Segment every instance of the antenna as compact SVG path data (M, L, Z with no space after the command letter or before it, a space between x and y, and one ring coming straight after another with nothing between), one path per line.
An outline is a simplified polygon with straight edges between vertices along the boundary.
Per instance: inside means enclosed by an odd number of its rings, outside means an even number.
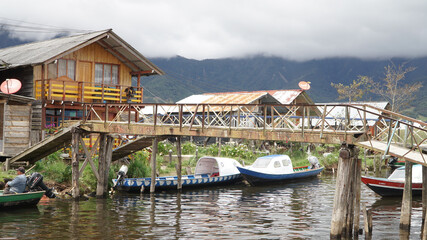
M310 88L310 82L302 81L300 81L298 85L302 90L309 90Z
M17 79L6 79L0 86L0 91L6 94L12 94L17 92L21 89L22 85L20 81Z

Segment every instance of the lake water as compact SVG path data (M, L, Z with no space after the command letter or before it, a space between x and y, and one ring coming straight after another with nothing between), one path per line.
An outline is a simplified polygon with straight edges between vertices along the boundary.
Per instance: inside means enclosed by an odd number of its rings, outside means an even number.
M92 199L85 201L75 201L58 199L41 201L37 207L6 212L0 212L0 238L23 239L329 239L330 227L335 187L335 175L323 173L318 178L271 187L250 187L242 184L227 187L188 191L180 193L163 193L136 195L115 195L108 199ZM373 239L399 239L400 198L383 199L362 185L362 200L368 207L373 209ZM415 198L413 203L412 222L410 239L419 239L421 226L422 207L420 198ZM363 226L363 216L361 216L361 226ZM365 239L362 234L358 239Z

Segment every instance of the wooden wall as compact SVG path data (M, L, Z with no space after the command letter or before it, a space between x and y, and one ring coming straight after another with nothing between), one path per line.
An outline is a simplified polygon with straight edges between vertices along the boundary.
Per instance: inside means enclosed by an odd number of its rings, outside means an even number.
M31 113L32 111L31 104L19 105L12 105L6 104L4 109L4 113L5 117L3 134L4 140L4 150L3 155L7 155L12 156L29 147L30 143L30 131Z
M95 63L114 64L119 65L119 85L131 86L131 69L122 63L122 62L107 51L100 45L98 43L94 43L67 55L62 58L65 59L70 59L76 61L76 81L82 81L83 77L88 70L81 66L85 64L90 64L91 72L91 82L94 82L95 74ZM34 73L33 71L34 80L38 80L42 79L42 69L41 65L39 65L34 67ZM45 75L45 80L47 77Z

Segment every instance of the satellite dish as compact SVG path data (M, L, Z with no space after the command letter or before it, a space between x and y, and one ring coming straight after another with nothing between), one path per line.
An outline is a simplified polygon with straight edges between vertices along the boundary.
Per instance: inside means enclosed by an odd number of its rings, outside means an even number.
M6 94L12 94L17 92L21 89L22 85L21 82L17 79L7 79L1 84L0 88L1 92L5 93Z
M310 88L310 82L302 81L300 81L298 85L302 90L309 90Z

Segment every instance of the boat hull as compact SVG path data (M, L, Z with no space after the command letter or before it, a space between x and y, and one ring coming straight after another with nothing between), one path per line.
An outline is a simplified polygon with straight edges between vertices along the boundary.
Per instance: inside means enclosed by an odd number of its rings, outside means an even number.
M207 174L202 174L200 175L188 175L182 176L182 188L183 190L203 187L233 184L238 182L242 180L241 174L237 174L225 176L216 176L212 177ZM115 186L117 190L121 191L130 192L134 192L149 191L151 186L151 178L125 178L123 182ZM170 177L162 177L156 178L156 182L155 189L160 191L169 190L177 190L178 180L177 176L172 176ZM116 184L117 179L113 179L113 183Z
M13 194L3 195L3 191L0 191L0 209L8 209L14 207L23 207L34 206L38 204L38 203L45 193L45 191L29 192L25 193Z
M398 196L402 196L403 194L404 186L404 182L391 181L385 178L365 177L362 176L361 179L363 183L376 193L384 197ZM422 183L413 183L412 186L412 195L414 196L421 195L422 191Z
M307 178L315 177L324 169L323 167L315 169L301 170L286 174L268 174L250 170L245 168L237 167L243 177L250 185L257 186L274 183L282 183L288 181Z

